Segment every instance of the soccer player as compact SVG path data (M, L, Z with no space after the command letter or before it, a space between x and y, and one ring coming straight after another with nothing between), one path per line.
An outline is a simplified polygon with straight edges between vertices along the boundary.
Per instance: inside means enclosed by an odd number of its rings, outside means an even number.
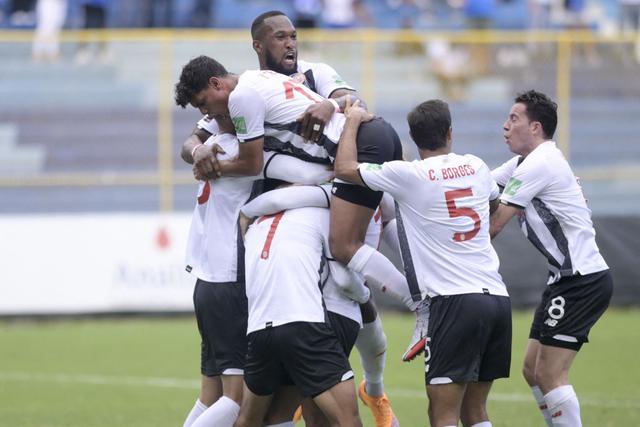
M200 182L188 241L186 269L197 278L193 299L198 326L202 341L201 366L202 378L200 395L184 424L185 427L212 426L231 426L238 414L243 386L243 369L246 351L247 303L244 287L244 246L239 233L238 220L240 208L249 198L256 177L230 177L214 181L208 180ZM300 182L310 178L312 182L327 176L327 171L318 165L311 165L290 156L279 156L275 160L272 153L265 153L270 164L280 163L279 167ZM216 144L226 152L220 158L234 157L238 151L238 140L232 133L234 129L231 120L220 120L220 133L207 141L206 145ZM271 174L265 166L263 176L278 175L277 171Z
M333 426L361 426L354 389L353 376L347 357L334 332L327 323L321 290L324 250L330 212L321 208L300 208L262 217L251 225L245 237L246 290L249 308L248 329L248 352L245 367L245 386L242 405L236 427L261 426L274 394L279 387L291 381L298 387L303 397L313 399Z
M489 223L490 203L496 205L499 192L487 166L476 156L451 153L451 119L447 104L436 99L419 104L408 115L410 134L417 146L421 160L387 162L382 164L358 163L356 140L362 124L372 116L356 104L345 112L347 119L340 141L334 169L337 177L374 190L389 192L399 206L397 215L400 237L410 251L422 297L430 297L430 309L425 360L426 384L431 425L436 427L457 426L460 419L467 426L486 427L491 426L486 409L486 402L493 380L509 376L511 345L511 306L507 291L498 271L499 261L489 239Z
M533 244L549 261L548 286L534 315L524 360L523 375L530 386L536 401L548 426L581 426L579 403L575 392L568 379L570 367L581 346L588 341L589 331L607 308L612 294L613 283L608 267L597 246L590 212L580 186L567 161L552 139L557 125L557 105L543 93L532 90L518 95L503 126L506 143L516 156L492 172L498 184L504 187L499 208L491 217L491 236L497 235L513 216L517 216L524 233Z
M208 180L200 182L197 199L189 234L187 253L187 270L197 278L193 297L198 329L201 336L201 368L202 378L200 395L184 424L185 427L195 427L212 425L223 426L232 426L239 413L243 387L243 370L246 351L247 303L245 292L243 246L236 223L240 209L250 196L254 177L223 178L214 182ZM231 133L222 133L211 138L206 144L216 143L225 150L226 154L221 154L222 158L235 155L239 149L237 139Z

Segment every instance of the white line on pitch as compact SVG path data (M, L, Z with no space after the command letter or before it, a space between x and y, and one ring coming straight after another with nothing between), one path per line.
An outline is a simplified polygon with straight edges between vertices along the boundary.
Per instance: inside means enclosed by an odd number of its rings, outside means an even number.
M173 388L199 390L200 381L166 377L146 377L112 376L93 374L56 374L13 372L0 372L0 381L29 381L60 383L73 383L99 385L134 386ZM601 399L593 397L580 397L580 404L586 406L640 409L640 402L629 400ZM489 394L489 401L520 403L532 403L533 399L531 395L515 393L494 393ZM423 390L400 388L387 388L388 394L394 397L417 399L426 399L426 394Z

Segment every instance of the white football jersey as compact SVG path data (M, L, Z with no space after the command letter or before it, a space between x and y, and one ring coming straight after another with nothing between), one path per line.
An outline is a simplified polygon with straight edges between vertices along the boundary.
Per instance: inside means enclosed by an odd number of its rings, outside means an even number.
M200 182L187 245L186 269L200 279L210 282L233 282L242 280L244 276L243 265L244 249L238 227L238 217L241 207L249 198L255 177L230 177ZM210 145L216 142L227 152L219 155L219 159L230 158L238 154L238 142L236 138L228 133L210 137L205 144Z
M314 63L301 60L298 60L298 73L304 75L304 81L301 81L313 91L325 98L329 98L332 93L338 89L344 89L353 90L332 67L323 63ZM291 76L298 81L298 76L294 74Z
M290 77L310 88L314 92L325 98L329 98L332 93L338 89L343 89L354 90L351 86L350 87L332 67L324 63L316 63L298 60L297 68L297 72ZM214 135L219 132L219 128L215 120L205 115L197 124L198 127L205 130Z
M310 143L298 135L300 124L297 120L311 104L320 102L325 99L301 83L287 76L270 71L253 70L242 73L235 88L229 96L229 111L235 126L237 136L241 143L264 136L264 149L292 155L306 161L321 163L331 163L345 121L344 114L334 113L331 120L325 125L322 139L317 143Z
M321 290L322 283L324 235L329 219L329 211L324 208L299 208L260 218L251 225L245 236L245 264L246 292L248 300L248 333L293 322L326 322Z
M591 219L591 212L587 205L581 188L568 163L554 141L545 141L522 160L518 155L491 172L494 178L504 189L500 202L525 209L519 219L522 230L535 247L548 259L550 272L549 284L554 283L564 276L571 276L579 273L584 275L604 270L609 268L600 253L595 240L595 232Z
M331 185L315 186L299 185L281 188L267 192L255 198L241 209L245 215L252 217L274 213L284 209L295 209L303 207L329 208ZM327 311L333 312L349 318L362 325L361 311L358 304L344 295L329 273L322 289L323 297ZM369 224L364 242L376 249L379 244L382 226L380 208L374 214ZM327 214L323 216L313 217L308 220L321 221L324 244L324 256L333 259L329 249L329 212L327 208ZM355 272L352 277L356 278L364 285L364 278Z
M495 295L509 295L498 271L499 263L497 255L490 243L489 228L489 201L499 197L499 189L491 177L489 169L482 160L472 155L459 155L452 153L411 162L399 161L388 162L381 165L363 163L359 166L359 172L365 184L372 189L388 192L397 201L406 232L406 238L413 261L417 280L423 297L488 292Z

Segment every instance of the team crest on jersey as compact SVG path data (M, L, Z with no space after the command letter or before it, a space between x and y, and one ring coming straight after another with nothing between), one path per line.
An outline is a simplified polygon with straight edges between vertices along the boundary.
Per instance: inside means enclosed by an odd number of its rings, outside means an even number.
M303 73L296 73L290 76L290 78L294 80L296 82L302 84L306 84L306 75Z
M238 117L234 117L232 120L237 134L246 134L247 132L247 128L245 118L242 116Z
M504 193L511 196L515 195L517 191L518 191L522 184L522 181L519 180L514 178L511 178L508 182L504 190Z
M382 165L378 164L366 164L366 170L377 171L375 170L380 170L382 169Z
M335 84L340 85L346 85L346 83L340 76L336 74L337 75L332 76L332 78Z

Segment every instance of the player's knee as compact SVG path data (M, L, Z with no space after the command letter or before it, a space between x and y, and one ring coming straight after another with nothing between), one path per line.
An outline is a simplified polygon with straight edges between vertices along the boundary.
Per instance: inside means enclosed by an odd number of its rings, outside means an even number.
M530 363L525 362L522 369L522 374L524 378L529 385L530 386L536 385L536 378L535 365L530 364Z
M344 236L336 235L335 233L331 233L329 240L329 244L331 253L335 259L344 264L348 264L351 259L353 255L357 250L358 246L357 242L352 242L344 238Z
M233 425L233 427L246 427L250 426L249 420L246 415L241 412L236 420Z
M475 404L467 405L465 401L461 409L461 419L463 426L467 427L488 420L488 415L485 407L481 404Z

